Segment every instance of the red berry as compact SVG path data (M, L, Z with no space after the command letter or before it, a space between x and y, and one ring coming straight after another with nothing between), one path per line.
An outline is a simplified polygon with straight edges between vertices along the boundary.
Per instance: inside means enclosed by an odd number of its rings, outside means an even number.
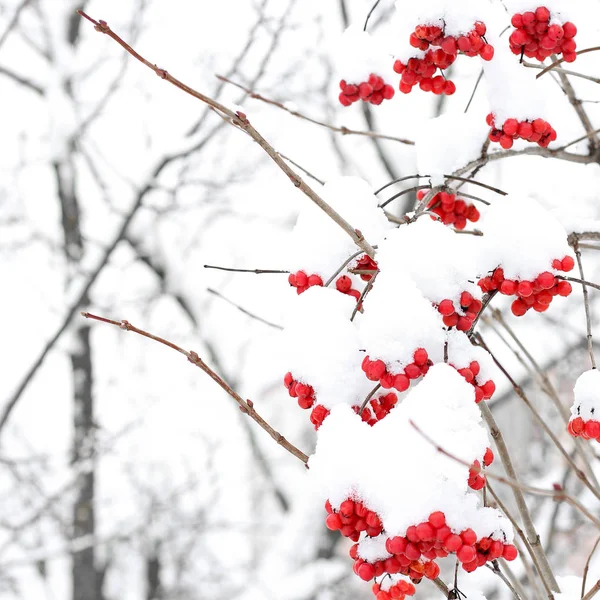
M567 22L563 24L564 37L568 39L574 38L577 33L577 27L571 22Z
M357 574L361 579L365 581L369 581L375 577L375 567L368 563L364 563L359 566L357 570Z
M570 295L572 291L572 287L570 283L566 281L560 281L558 284L557 288L558 290L558 294L563 297L566 297Z
M461 534L461 538L464 544L471 546L475 544L477 540L477 536L473 530L469 528L464 530Z
M462 540L459 535L453 534L449 535L444 542L444 547L447 551L452 553L457 551L461 548L463 544Z
M342 529L342 523L339 513L333 513L328 515L326 519L325 523L328 529L335 531Z
M570 256L566 256L561 260L561 265L562 271L567 272L571 271L574 267L575 261L574 263L574 259Z
M444 316L449 316L455 314L455 310L452 300L446 299L441 301L438 307L438 311Z
M444 513L440 511L435 512L431 513L428 520L432 527L439 529L445 525L445 517Z
M513 137L516 135L519 127L519 124L517 120L511 118L506 120L503 126L503 130L506 135Z
M493 461L494 459L494 455L491 449L487 448L483 458L483 462L485 466L489 466Z
M550 12L546 7L542 6L537 8L535 12L535 16L538 22L548 22L550 19Z
M586 434L590 439L594 439L600 436L600 422L593 420L589 420L585 425L584 430Z
M516 547L512 545L506 545L504 547L502 555L505 560L510 561L515 560L518 554Z
M469 545L463 545L456 553L458 560L463 563L469 563L475 559L477 554L475 548Z

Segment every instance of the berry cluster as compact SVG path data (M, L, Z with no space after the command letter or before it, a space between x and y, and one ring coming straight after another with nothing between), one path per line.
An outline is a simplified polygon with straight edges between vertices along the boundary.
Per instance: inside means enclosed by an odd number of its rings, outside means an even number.
M441 221L446 225L452 225L458 230L463 230L466 226L468 221L475 223L479 220L480 214L478 210L473 204L469 203L462 199L457 199L454 194L446 192L438 192L431 200L427 206L427 209L440 217ZM427 190L418 190L417 197L420 201L426 196Z
M413 596L416 592L415 586L413 584L401 579L396 582L386 580L385 582L373 584L372 589L373 594L376 596L376 600L403 600L407 596Z
M585 421L582 417L578 416L571 420L568 425L568 432L574 437L581 437L587 440L594 439L600 443L600 422L593 420Z
M417 83L423 91L449 95L453 94L456 90L455 84L440 75L434 76L437 70L443 71L453 64L457 57L459 52L469 57L480 56L484 60L488 61L492 59L494 54L494 48L485 41L486 26L483 22L477 22L472 30L466 34L457 36L446 35L444 29L438 26L418 25L410 36L410 45L426 53L422 58L411 57L405 65L399 59L395 61L394 70L402 76L399 90L404 93L409 93Z
M370 257L366 253L357 260L355 264L354 269L364 271L376 271L378 268L377 262ZM360 275L362 280L367 282L371 280L373 276L373 274L364 273Z
M539 274L533 281L505 279L503 269L499 267L492 274L481 279L478 283L481 289L485 292L498 291L505 296L518 296L510 308L515 316L523 316L531 307L537 312L545 312L549 307L554 297L558 295L566 297L572 293L572 287L569 282L557 279L555 275L547 271ZM561 260L553 260L552 267L556 270L567 272L572 270L575 262L571 256L567 256Z
M510 48L514 55L522 55L542 61L554 54L562 53L565 62L573 62L576 58L576 43L574 38L577 33L577 27L571 22L566 22L561 25L557 22L550 24L552 13L544 6L540 6L534 11L514 14L511 21L515 29L509 37Z
M380 105L383 101L393 98L395 92L393 87L385 82L382 77L371 74L366 82L356 84L348 83L344 80L340 80L340 86L341 92L339 95L339 101L344 106L348 106L360 100L376 105Z
M345 537L347 537L357 543L363 530L370 537L374 537L380 535L383 529L381 521L378 515L374 512L366 508L362 502L348 499L341 503L339 510L334 510L328 500L324 506L328 514L325 521L327 528L333 531L338 531Z
M313 387L294 379L292 372L287 372L284 378L284 384L288 391L290 396L296 398L300 407L305 410L312 408L310 420L317 431L330 411L322 405L316 403L316 396ZM398 399L395 393L391 392L377 396L370 400L369 405L364 408L361 414L361 419L365 422L372 426L379 421L386 417L396 404ZM351 407L357 414L361 411L359 405Z
M401 564L410 561L410 576L413 577L413 572L420 575L419 580L423 576L435 578L439 572L439 568L433 561L455 553L465 572L471 572L489 561L502 557L508 560L515 560L517 552L515 547L490 538L477 539L477 535L472 529L468 528L459 533L454 533L446 523L444 512L438 511L431 513L428 520L416 526L412 526L407 529L405 536L397 536L386 540L386 550ZM413 565L420 562L423 568L414 569ZM423 564L423 559L431 562ZM436 567L428 567L429 563Z
M392 409L396 406L398 399L395 393L391 392L373 399L369 401L370 409L368 405L362 411L361 416L362 420L372 426L379 421L386 417ZM358 414L360 411L360 406L352 406L353 410Z
M456 307L451 299L444 299L438 304L437 309L442 316L444 324L448 327L456 327L457 330L465 332L470 330L474 321L482 308L482 302L478 299L474 298L468 291L463 291L459 299L460 306Z
M468 366L463 368L457 368L456 366L451 364L464 379L474 387L475 391L475 402L478 403L484 400L490 399L494 393L496 389L495 383L491 380L487 380L480 385L478 383L478 378L480 371L480 365L478 361L475 360L470 362Z
M481 490L485 485L486 481L485 476L481 471L481 464L479 460L475 460L469 471L468 486L474 490ZM485 467L490 466L494 459L493 453L491 449L487 448L483 458L483 463Z
M322 277L316 274L308 275L303 271L302 270L292 273L288 276L288 281L291 286L295 287L298 295L302 293L311 287L316 286L323 286L323 282Z
M287 372L284 378L284 384L288 391L290 396L298 399L298 405L303 409L309 409L315 404L315 397L312 386L302 383L294 379L291 372Z
M503 149L510 149L513 145L515 140L520 139L535 143L544 148L557 139L557 133L549 123L543 119L539 118L532 121L519 121L514 118L507 119L499 129L495 123L495 118L493 113L488 113L486 120L487 123L492 129L489 135L490 141L499 143Z
M410 385L410 380L416 379L426 374L432 364L425 349L419 348L413 353L413 362L405 366L403 372L397 374L393 374L388 371L385 363L381 360L371 360L369 356L365 357L362 363L362 369L368 379L372 381L379 381L384 389L389 389L394 388L401 392L406 391Z

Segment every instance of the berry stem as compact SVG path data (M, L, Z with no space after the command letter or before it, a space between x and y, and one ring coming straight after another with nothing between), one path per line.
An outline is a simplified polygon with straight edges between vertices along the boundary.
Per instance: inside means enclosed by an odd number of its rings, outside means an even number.
M556 57L553 57L555 60L548 66L541 71L536 77L537 80L546 73L553 69L564 62L564 58L556 60ZM597 47L593 47L578 51L574 54L579 55L591 52L600 50L600 46L595 46Z
M216 290L212 288L207 288L207 291L212 294L223 300L244 314L266 325L276 329L283 330L282 326L267 320L249 311L226 297Z
M308 461L308 456L288 441L278 432L269 425L256 411L252 402L245 400L238 394L193 351L187 351L170 341L138 328L134 326L125 320L118 321L95 315L88 312L81 312L82 317L91 319L116 326L126 331L130 331L167 346L185 356L188 360L207 374L226 392L237 402L241 411L248 415L280 445L291 454L300 460L306 465Z
M373 287L375 281L379 272L380 271L375 271L373 275L366 285L357 302L352 313L351 318L351 322L353 321L357 313L362 306L363 301L365 297L366 297Z
M244 269L224 267L215 265L210 265L206 264L202 266L207 269L212 269L230 272L250 273L257 274L289 274L289 271L281 270L257 269Z
M586 561L583 573L581 593L581 598L585 598L585 589L587 577L591 560L600 542L600 535L596 540L596 541L590 552Z
M358 411L359 416L361 416L368 403L376 392L381 388L381 384L377 384L370 392L365 399L361 405L359 412Z
M590 360L593 369L596 369L596 362L593 347L592 327L587 284L584 274L583 269L581 253L578 244L578 240L575 238L571 244L575 253L579 271L581 278L581 283L583 292L584 306L586 317L587 341Z

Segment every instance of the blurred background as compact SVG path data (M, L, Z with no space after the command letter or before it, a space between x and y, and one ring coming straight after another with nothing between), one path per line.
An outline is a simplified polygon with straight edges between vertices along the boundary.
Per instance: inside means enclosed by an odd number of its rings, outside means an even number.
M0 0L0 8L0 388L0 599L5 600L219 600L227 598L294 600L367 599L371 588L353 576L347 541L325 529L323 505L308 493L305 469L240 412L232 400L181 356L147 340L79 317L81 309L129 321L197 352L279 431L308 454L316 439L308 418L283 387L284 366L277 360L278 326L292 293L285 274L256 275L205 269L204 264L250 269L285 269L285 240L307 200L252 141L197 101L161 80L75 14L78 8L106 22L151 61L205 94L242 110L276 150L308 172L311 185L338 175L362 176L377 189L389 180L417 173L414 147L394 141L337 132L295 117L216 78L218 74L324 123L414 140L426 119L466 107L481 69L479 61L460 59L452 69L458 90L453 97L435 97L416 90L377 107L341 108L330 48L349 22L363 24L372 0L237 0L201 1L120 0ZM557 298L548 313L515 320L500 299L482 326L483 336L570 452L573 444L564 431L575 378L589 367L580 287L568 299ZM558 215L568 231L600 231L600 168L597 160L582 164L534 156L520 156L488 164L476 178L511 192L531 194ZM597 501L586 496L572 471L501 374L491 406L508 439L520 477L543 488L559 482L598 515ZM531 508L558 575L579 574L598 533L567 505L531 496ZM600 125L599 54L590 53L569 67L593 79L571 78L572 86L595 127ZM582 123L564 95L558 75L547 75L548 98L561 145L585 135ZM497 576L485 569L460 581L462 591L481 588L489 598L508 597ZM579 48L598 45L600 16L592 12L580 25ZM592 247L582 249L587 280L600 282L599 253ZM383 0L370 20L374 32L390 17L394 3ZM483 81L469 110L484 118L488 105ZM388 207L401 217L415 200L409 193ZM593 138L569 147L583 156L599 145ZM426 580L418 591L419 597L439 597L439 592ZM493 201L495 195L472 187L471 192ZM597 463L597 445L594 441L587 458ZM515 563L515 575L522 577L526 566ZM600 559L592 561L592 573L600 571ZM269 322L246 315L236 305ZM591 290L592 310L599 295Z

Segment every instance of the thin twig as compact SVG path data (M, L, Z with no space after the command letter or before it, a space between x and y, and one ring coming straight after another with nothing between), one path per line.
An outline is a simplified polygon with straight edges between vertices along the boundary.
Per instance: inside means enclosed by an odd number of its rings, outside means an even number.
M600 542L600 535L596 540L595 544L594 544L590 553L586 561L583 573L581 593L581 598L584 598L585 594L585 587L588 573L590 564L592 557L596 550Z
M207 269L212 269L230 272L248 273L259 274L289 274L289 271L281 270L259 269L247 269L231 268L213 265L206 264L202 266Z
M362 254L362 251L358 251L353 254L347 259L342 264L325 283L323 287L328 287L333 281L343 270L352 260Z
M357 313L362 307L363 302L365 298L370 292L372 289L376 279L379 272L380 271L376 271L368 282L358 299L352 313L350 320L352 323Z
M591 600L600 590L600 581L599 579L596 583L588 592L582 599L583 600Z
M299 189L341 227L360 248L370 256L374 258L375 252L359 230L354 228L338 213L321 198L281 157L276 151L251 124L245 114L239 111L234 112L222 104L190 87L171 75L165 70L151 63L137 52L111 29L105 21L97 21L78 9L80 15L95 25L95 30L108 36L119 44L131 55L154 72L160 77L181 90L206 104L227 117L234 126L250 135L291 181Z
M484 72L483 68L480 72L468 102L464 111L465 115L467 113L473 100L480 83L483 77Z
M223 300L241 312L251 318L271 327L279 330L283 330L282 326L269 321L249 311L226 297L216 290L212 288L207 288L207 291Z
M288 441L278 432L274 429L257 413L251 400L245 400L239 395L193 351L187 351L172 342L136 327L125 320L119 321L109 319L86 312L81 312L82 317L91 319L116 326L126 331L130 331L162 344L184 355L188 360L207 374L226 392L237 402L241 411L249 416L279 444L291 454L307 465L308 456Z
M486 567L489 569L502 580L509 589L513 595L517 600L523 600L521 596L518 593L505 575L501 571L496 560L495 560L492 565L487 562Z
M350 129L344 126L339 127L302 114L302 113L287 107L282 103L268 98L249 89L244 86L225 77L217 75L217 78L242 90L248 94L250 98L255 99L276 107L296 117L307 121L343 135L356 135L382 139L402 143L408 145L414 145L414 141L375 132Z
M561 57L561 59L555 61L551 64L542 70L536 77L537 80L546 73L563 63L565 59ZM580 55L594 51L600 50L600 46L589 48L583 50L577 51L575 54Z
M360 417L360 414L361 416L368 403L377 391L381 388L381 384L377 384L369 393L361 405L361 406L358 413Z
M579 271L582 282L582 286L585 312L586 318L587 342L588 346L588 352L593 370L596 369L596 364L593 347L592 327L591 320L591 315L588 295L588 291L583 270L581 253L578 247L578 242L576 239L572 244L575 253Z
M398 198L410 193L421 190L425 189L429 189L432 187L429 185L421 185L408 188L396 194L379 205L379 208L384 208L393 201Z
M325 181L319 178L303 167L293 160L287 156L280 152L278 154L308 176L321 185L325 185Z
M376 0L376 1L370 10L366 18L363 29L366 33L368 23L372 14L376 8L379 4L381 0Z
M554 68L554 72L558 73L562 73L573 76L585 79L590 81L594 83L600 84L600 78L598 78L584 74L574 71L561 68L561 69ZM523 65L526 67L540 70L544 70L547 66L543 64L535 64L523 61Z

